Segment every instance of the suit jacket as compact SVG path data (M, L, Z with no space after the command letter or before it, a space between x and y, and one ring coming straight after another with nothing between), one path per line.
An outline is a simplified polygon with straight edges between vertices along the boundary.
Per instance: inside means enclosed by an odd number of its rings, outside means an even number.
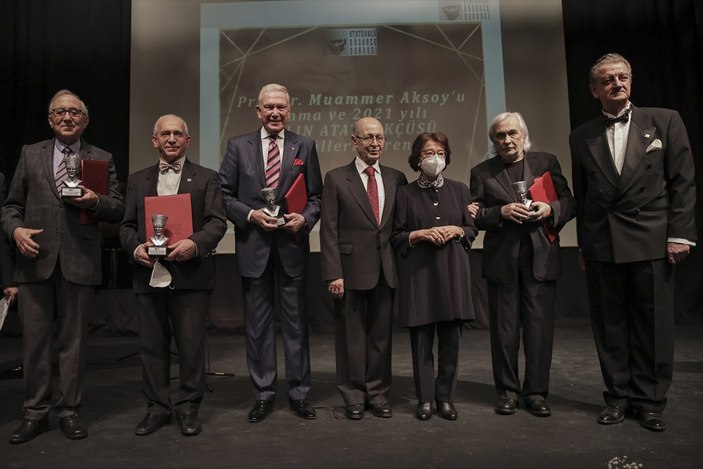
M548 238L542 223L523 223L522 225L503 219L500 215L501 206L519 201L510 180L504 165L499 155L481 163L472 169L470 184L472 201L479 202L480 207L476 222L477 227L481 230L485 230L482 270L483 277L492 282L514 282L517 277L517 261L521 240L524 230L528 230L533 249L533 274L536 279L545 281L558 279L561 270L558 239L552 243ZM558 232L575 214L575 201L563 175L557 158L552 154L540 152L528 152L524 159L524 179L530 187L536 177L542 176L546 172L550 172L557 194L557 200L549 204L553 210L552 217L545 223Z
M344 278L345 289L363 290L372 289L377 285L380 273L384 274L386 281L391 288L396 288L397 278L394 252L390 242L392 231L396 191L398 187L408 183L404 173L389 167L380 165L380 170L385 192L385 202L380 225L377 224L367 193L353 160L350 164L330 171L326 175L322 199L322 219L320 232L321 240L322 278L324 282Z
M15 266L15 255L8 237L4 236L0 236L0 290L2 290L7 287L15 285L12 279ZM5 174L0 173L0 208L4 203L7 191ZM2 296L1 291L0 292L0 296Z
M267 231L246 220L250 211L262 208L266 205L260 190L265 187L264 163L259 129L253 133L230 138L219 173L227 218L235 225L235 245L240 275L255 278L262 275L267 264L271 250L275 246L286 274L292 277L303 275L306 269L309 249L309 233L320 217L320 203L322 183L315 141L286 130L279 182L276 191L276 204L282 205L282 213L286 213L284 196L299 174L304 174L308 195L307 203L301 214L308 223L294 236L281 228L274 231Z
M216 172L193 163L186 159L182 171L178 194L191 194L191 208L193 224L193 233L189 238L196 243L198 255L185 262L160 262L170 271L172 278L172 287L176 289L213 289L215 284L215 274L214 259L211 255L226 232L227 227L222 196ZM125 202L125 213L120 225L119 234L121 245L131 258L138 245L146 241L146 224L144 208L144 199L148 196L157 196L157 186L159 174L158 164L129 175ZM152 270L135 262L133 266L133 290L138 293L145 293L163 290L148 286Z
M33 258L17 255L14 279L17 283L42 281L51 277L59 257L62 274L66 280L83 285L99 285L102 279L101 264L101 233L97 224L81 225L80 220L81 209L64 202L56 189L53 166L54 138L23 147L2 213L2 227L9 238L17 227L44 229L33 238L41 247L37 257ZM109 188L107 196L98 194L99 202L96 208L88 211L97 220L109 223L120 222L124 208L117 181L112 155L86 142L82 142L79 157L83 159L104 160L109 161Z
M638 108L633 105L625 158L621 175L617 174L608 144L602 117L591 120L574 130L570 136L574 191L578 203L577 220L578 240L585 260L622 263L665 258L667 238L682 238L695 242L696 236L694 206L695 206L694 165L686 130L678 112L656 108Z

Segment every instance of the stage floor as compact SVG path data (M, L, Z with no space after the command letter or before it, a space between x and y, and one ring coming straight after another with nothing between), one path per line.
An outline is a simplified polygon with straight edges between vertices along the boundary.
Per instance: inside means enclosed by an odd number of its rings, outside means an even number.
M602 408L602 381L590 330L586 325L556 328L550 393L551 418L535 418L522 408L514 416L495 415L488 330L465 330L462 341L460 371L455 401L460 418L452 423L436 416L424 423L414 418L415 400L407 332L397 331L393 338L393 419L378 419L368 413L362 421L346 420L341 398L336 389L333 336L314 334L310 339L312 366L312 388L310 399L318 411L316 421L303 421L288 411L282 363L279 359L279 396L275 411L263 422L251 424L245 420L253 402L246 367L243 336L210 336L209 343L211 371L234 373L235 377L208 377L210 392L201 406L202 435L184 438L174 423L147 437L138 437L132 432L146 411L140 392L141 369L138 355L117 361L137 350L137 338L89 338L87 375L81 415L89 427L89 438L71 442L59 431L57 417L52 415L50 431L23 445L10 445L6 439L21 419L22 381L4 372L0 385L0 466L7 468L197 468L502 468L700 468L700 443L703 439L703 325L677 326L675 372L665 416L670 427L663 433L648 432L632 418L617 426L598 426L595 418ZM18 365L21 354L21 339L0 338L0 371Z

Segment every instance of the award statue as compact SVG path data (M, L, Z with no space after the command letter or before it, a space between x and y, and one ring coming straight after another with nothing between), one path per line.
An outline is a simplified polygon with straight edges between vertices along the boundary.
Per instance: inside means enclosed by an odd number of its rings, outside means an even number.
M276 226L281 226L285 224L285 219L281 216L279 216L280 206L275 204L275 189L266 187L260 190L267 206L263 208L264 213L272 217L277 218Z
M78 156L74 154L64 156L64 162L66 169L68 178L64 182L65 187L61 188L61 197L81 197L83 194L82 188L78 187L83 181L79 179L80 165L80 160Z
M529 208L533 200L528 199L528 190L526 181L517 181L512 183L512 186L516 193L519 199L522 204Z
M147 250L148 255L154 257L165 257L168 253L168 248L165 244L168 242L169 238L165 236L165 227L168 217L162 214L154 214L152 217L152 223L155 235L149 238L153 245L148 247Z

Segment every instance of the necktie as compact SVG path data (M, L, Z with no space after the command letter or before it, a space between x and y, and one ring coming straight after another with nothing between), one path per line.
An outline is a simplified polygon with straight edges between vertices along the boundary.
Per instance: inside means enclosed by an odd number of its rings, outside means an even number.
M164 174L170 170L174 171L175 173L179 173L181 169L181 164L177 162L172 164L167 163L163 161L159 162L159 167L160 173Z
M369 166L363 171L368 175L367 190L367 194L378 225L380 225L379 202L378 189L376 180L375 175L375 171L373 167Z
M278 184L280 173L280 167L281 161L280 152L277 144L276 143L277 135L271 135L268 137L270 141L268 149L268 153L265 171L265 175L266 187L275 189Z
M611 117L604 116L604 120L606 127L609 127L613 125L617 122L627 123L629 120L630 111L628 110L623 114L619 116L614 118L609 118Z
M58 191L60 192L63 186L64 181L68 179L67 170L65 164L65 158L73 153L72 149L67 146L62 151L64 157L61 161L56 171L55 176L55 184Z

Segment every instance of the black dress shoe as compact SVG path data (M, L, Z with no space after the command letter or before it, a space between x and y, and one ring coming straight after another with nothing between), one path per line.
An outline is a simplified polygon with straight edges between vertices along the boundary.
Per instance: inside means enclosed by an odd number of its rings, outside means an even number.
M666 422L659 411L639 411L639 419L640 425L649 430L656 432L660 432L665 430L667 426Z
M202 429L201 424L198 419L198 410L193 409L180 413L177 412L177 419L181 427L181 433L185 436L194 436L200 434Z
M300 417L304 419L312 420L316 418L316 414L314 409L312 405L305 399L300 399L296 400L292 399L289 399L289 404L291 409Z
M432 407L431 402L418 402L416 409L416 416L419 420L424 421L429 420L432 416Z
M386 402L378 404L370 404L371 411L374 416L381 418L388 418L392 417L392 410L390 405Z
M518 403L517 399L513 398L505 398L498 400L500 401L496 404L495 411L496 413L502 415L511 415L516 413L517 409Z
M255 423L264 420L273 409L274 405L272 401L261 400L257 400L248 415L248 422Z
M21 423L9 437L9 443L16 444L23 443L33 439L41 433L47 431L49 427L49 421L47 416L46 416L39 420L24 419Z
M77 414L67 415L59 419L59 425L61 430L68 439L75 440L86 438L88 434L86 426L82 423Z
M533 415L539 417L548 417L551 415L551 411L545 400L541 399L532 400L527 403L528 411Z
M355 404L351 405L347 405L345 409L345 416L350 419L355 420L361 420L364 416L364 406L360 404Z
M155 413L147 413L143 419L137 426L135 430L135 434L139 436L144 436L153 433L162 427L170 422L171 417L170 413L165 414L161 413L157 414Z
M608 406L600 413L597 419L597 423L604 425L609 425L621 423L625 418L625 411L621 408L617 406Z
M438 412L441 417L448 420L455 420L458 418L458 414L452 402L436 401L437 409Z

